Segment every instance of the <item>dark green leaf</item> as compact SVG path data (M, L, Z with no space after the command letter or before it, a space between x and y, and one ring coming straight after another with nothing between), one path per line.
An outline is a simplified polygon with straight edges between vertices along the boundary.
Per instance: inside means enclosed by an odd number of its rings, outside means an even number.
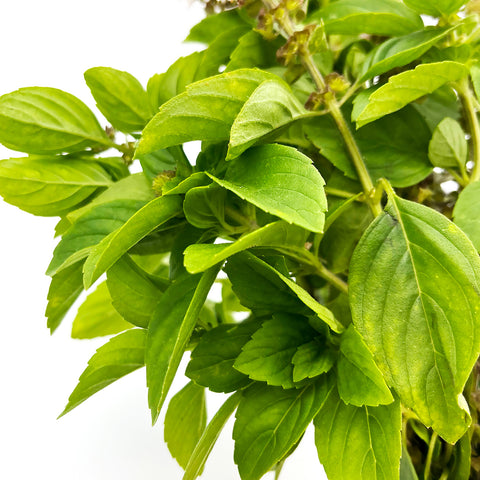
M299 382L307 378L312 378L327 372L331 369L335 362L336 358L335 352L326 344L325 339L317 337L310 342L300 346L293 357L292 362L294 366L293 373L293 382Z
M466 137L461 125L455 120L447 116L439 123L433 133L429 146L429 159L434 166L442 168L464 168L467 160L468 148Z
M95 393L127 374L130 373L144 365L146 331L141 329L133 329L125 332L113 338L103 346L99 348L90 360L88 366L79 378L79 382L77 386L70 396L67 406L60 416L62 416L70 411Z
M480 260L473 246L462 231L441 214L427 207L391 195L385 212L374 221L364 234L353 256L350 268L349 287L353 321L375 358L376 363L391 386L395 389L404 405L413 409L426 426L430 426L446 440L453 443L461 437L470 423L470 417L462 393L465 383L480 352L479 324L477 320L480 307Z
M178 462L182 468L186 468L193 452L201 437L205 429L207 417L204 387L197 386L194 382L190 382L171 399L166 413L165 420L164 438L171 454Z
M480 218L479 214L480 208L480 181L472 183L462 190L459 196L453 212L454 221L467 235L472 242L476 249L480 252Z
M401 413L399 400L387 406L369 407L357 407L343 404L334 386L329 391L328 396L321 409L314 421L315 427L315 441L320 461L324 468L329 480L391 480L399 478L399 472L401 452Z
M402 444L402 454L400 464L400 480L419 480L414 467L411 460L408 452L406 448Z
M153 424L157 419L182 357L208 293L218 273L218 269L210 269L202 275L192 276L185 276L172 283L161 298L149 324L146 355L148 395Z
M86 105L74 96L55 88L39 87L27 87L0 97L0 143L11 149L27 153L42 154L58 153L79 150L98 143L111 146L111 142L103 131L94 115Z
M55 158L49 159L35 160L28 158L20 158L0 161L0 193L5 201L35 215L48 216L63 216L86 199L101 187L106 187L112 184L111 179L101 167L92 162L70 159L66 161L62 161Z
M153 115L153 112L146 92L138 80L130 74L126 72L107 67L95 67L86 71L84 75L86 83L89 87L99 109L112 126L121 131L127 133L141 131Z
M299 441L305 430L322 406L327 396L327 382L321 377L317 382L298 390L294 389L285 390L279 387L271 387L264 384L256 384L245 391L237 411L233 435L235 442L234 460L238 467L242 480L258 480L289 452L294 445Z
M170 149L163 149L151 153L138 156L140 162L145 176L152 183L157 175L165 171L175 171L177 162Z

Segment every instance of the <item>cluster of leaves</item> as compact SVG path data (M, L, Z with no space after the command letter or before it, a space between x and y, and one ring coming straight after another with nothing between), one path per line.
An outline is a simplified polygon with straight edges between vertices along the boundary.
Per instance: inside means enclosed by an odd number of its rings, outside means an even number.
M207 2L212 10L223 7L193 28L187 40L205 43L206 49L177 60L165 73L151 77L146 89L129 73L103 67L89 69L84 76L100 111L112 125L104 130L88 107L72 95L53 88L27 87L0 97L0 143L28 156L0 161L0 193L7 202L35 215L61 217L55 232L60 238L47 272L52 278L46 314L52 333L81 293L101 280L79 308L71 333L76 339L116 334L93 355L63 413L70 411L93 394L131 371L146 366L149 407L156 422L185 351L190 358L185 374L192 381L171 399L166 415L165 438L171 452L185 470L185 480L199 476L224 424L235 411L235 461L243 480L257 480L273 468L278 473L312 421L319 458L330 480L466 479L478 477L478 403L476 362L480 351L480 130L477 115L480 91L478 4L461 0L375 0L299 1L245 0L239 8L223 9L233 2ZM207 425L205 390L232 394ZM201 140L201 151L195 159L186 157L183 144ZM221 302L207 298L214 283L221 284ZM429 15L435 26L425 27L422 15ZM115 143L119 132L128 135L124 144Z

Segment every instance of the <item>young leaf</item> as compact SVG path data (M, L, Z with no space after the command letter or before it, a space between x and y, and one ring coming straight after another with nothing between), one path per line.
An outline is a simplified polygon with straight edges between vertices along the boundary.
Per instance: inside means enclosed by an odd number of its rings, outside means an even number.
M151 410L153 424L157 419L197 320L199 313L205 302L208 293L218 273L218 269L213 268L201 275L193 276L184 276L172 283L161 298L149 324L146 351L147 379L149 406Z
M467 235L472 242L476 249L480 252L480 219L478 215L480 207L480 182L478 181L470 184L463 190L461 192L453 211L453 217L455 222Z
M278 221L266 225L250 233L245 234L233 243L211 244L196 244L188 246L185 251L184 263L188 272L193 273L201 272L237 253L253 247L264 246L287 248L291 247L296 248L304 244L306 236L305 230L294 225L290 225L283 221Z
M136 152L136 156L152 152L160 149L194 140L217 142L228 140L232 124L243 105L260 83L266 80L276 78L273 74L253 69L243 69L222 74L195 83L187 87L186 91L165 103L160 110L145 128Z
M79 339L86 339L115 334L133 327L132 324L124 320L120 314L114 309L106 283L107 282L103 282L91 293L80 307L76 316L73 322L71 337Z
M424 26L421 18L400 2L393 0L338 0L312 15L308 20L322 20L325 25L325 29L328 34L341 34L352 35L366 33L377 35L396 36L406 34L420 29Z
M65 268L87 257L91 251L92 247L98 244L109 234L119 228L141 208L145 205L145 201L131 200L116 200L96 205L87 211L77 219L73 225L65 232L62 239L55 248L52 259L46 273L51 276L56 274Z
M210 175L215 182L263 210L287 221L314 232L322 232L327 204L323 187L325 182L319 172L313 165L311 159L304 155L294 148L281 145L265 145L252 148L245 152L241 156L230 162L224 179L220 179Z
M109 340L105 345L101 346L89 361L88 366L79 379L79 383L70 396L66 407L60 416L63 416L95 393L122 377L145 365L144 359L145 351L146 331L141 329L133 329L125 332Z
M35 215L48 216L63 216L94 193L98 188L110 186L113 182L103 169L94 162L70 159L64 161L55 158L49 159L42 159L18 158L0 161L0 193L5 201Z
M201 473L210 453L227 421L236 409L241 397L241 392L236 392L228 398L209 423L193 452L186 468L183 480L195 480Z
M410 70L391 77L387 83L371 94L367 105L357 118L357 127L359 128L375 120L395 111L399 110L409 103L423 96L433 92L445 84L459 80L468 74L467 68L458 62L448 61L443 62L424 64L417 66L414 70Z
M181 207L182 201L179 196L170 196L168 197L160 197L151 201L138 211L125 223L119 228L106 237L97 245L92 249L84 265L84 281L85 289L89 287L123 255L132 247L152 231L170 219L181 213Z
M78 262L54 275L51 281L47 297L48 302L45 314L47 318L47 326L50 330L52 334L60 324L68 311L83 290L83 277L82 272L83 262Z
M226 190L212 183L211 185L192 188L186 194L183 207L186 219L192 225L197 228L202 229L217 228L220 226L229 228L225 221L225 212Z
M245 391L236 413L236 420L233 432L233 437L235 442L234 459L238 467L242 480L258 480L289 452L302 436L308 425L319 411L327 397L328 391L327 381L321 377L318 381L303 388L285 390L279 387L271 387L264 384L255 384Z
M268 385L280 386L286 389L295 387L293 380L293 368L292 359L299 347L312 340L316 336L316 332L309 324L306 318L296 315L278 313L274 315L272 320L265 321L260 329L254 333L251 340L242 348L242 352L235 361L234 367L254 380L267 382Z
M456 26L451 28L441 27L436 27L428 28L400 37L393 38L381 44L368 55L363 68L365 72L361 77L360 81L364 81L394 69L408 64L419 58L433 46L456 28Z
M73 95L54 88L40 87L27 87L0 97L0 143L11 149L27 153L40 154L58 153L79 150L97 143L110 146L111 142L88 107Z
M297 119L310 115L293 93L289 86L278 78L274 80L267 80L259 85L246 102L233 123L231 129L229 146L226 161L237 157L254 144L283 127L287 126Z
M394 399L386 384L381 372L376 365L372 355L353 325L350 325L346 332L342 335L340 345L340 354L337 365L338 382L338 391L344 403L354 405L359 407L364 405L373 406L384 405L392 403Z
M442 168L465 168L468 152L468 147L464 132L460 124L455 120L449 117L445 117L436 127L429 145L429 159L434 166Z
M147 94L138 80L130 74L126 72L107 67L95 67L86 71L84 75L85 80L96 102L98 108L114 128L127 133L141 131L153 115Z
M182 468L186 468L193 452L201 437L205 429L207 417L204 387L203 388L190 381L186 386L171 398L166 414L165 421L164 438L171 454L178 462Z
M312 378L322 374L328 372L334 364L336 359L336 353L326 344L325 339L317 336L314 340L299 347L292 359L293 369L293 382L299 382L307 378Z
M465 0L404 0L404 2L407 6L421 14L425 14L430 15L436 17L441 17L444 15L449 15L455 12L461 8L461 6L468 2Z
M207 387L212 391L226 393L241 389L251 383L248 377L235 369L233 365L237 357L241 354L242 348L251 338L252 334L260 328L261 322L257 320L249 320L236 325L228 324L220 325L204 334L191 354L191 359L186 370L186 375L200 385Z
M453 443L461 437L470 423L470 416L461 392L480 352L478 313L480 306L480 260L473 246L462 231L441 214L429 208L391 195L385 212L374 221L364 234L353 256L350 268L350 300L354 324L366 343L388 383L395 389L404 405L413 409L426 426L430 426L447 441Z
M139 327L147 328L151 318L157 306L163 291L167 288L168 282L158 277L149 274L144 270L127 255L123 255L107 272L107 284L111 297L113 306L122 316L127 321Z
M339 397L334 385L329 391L326 399L314 421L315 429L315 441L320 461L324 468L329 480L391 480L399 478L399 473L401 450L401 413L399 400L387 406L370 407L366 406L360 407L345 405Z

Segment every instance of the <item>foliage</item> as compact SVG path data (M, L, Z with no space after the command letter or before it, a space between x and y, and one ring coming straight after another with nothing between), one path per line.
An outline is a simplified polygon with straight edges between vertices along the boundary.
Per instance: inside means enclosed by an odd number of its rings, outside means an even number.
M205 49L178 60L165 72L152 76L145 89L130 73L104 67L88 69L84 76L97 105L110 124L103 130L92 111L76 97L54 88L28 87L0 96L0 143L26 156L0 161L0 193L5 201L35 215L61 217L55 232L60 238L47 272L52 278L46 314L52 333L83 291L92 288L73 322L72 338L114 335L92 357L62 415L121 377L145 365L152 421L156 422L183 357L190 359L185 374L191 381L171 399L166 411L165 440L189 480L198 478L225 423L234 414L235 460L242 480L258 480L273 469L277 478L283 465L313 422L318 456L330 480L476 479L480 474L478 359L480 352L480 130L480 21L477 2L458 0L231 0L205 2L208 16L193 28L187 40L206 44ZM230 395L208 423L205 390ZM197 158L184 154L184 143L201 141ZM210 295L214 284L221 286L221 299ZM119 132L128 136L124 144L117 141Z

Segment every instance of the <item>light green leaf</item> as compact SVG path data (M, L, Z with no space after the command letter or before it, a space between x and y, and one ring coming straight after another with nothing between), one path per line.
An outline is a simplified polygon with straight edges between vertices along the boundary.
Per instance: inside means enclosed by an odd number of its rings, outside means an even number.
M399 478L399 474L401 450L401 413L399 400L387 406L369 407L357 407L344 404L334 387L330 389L326 400L314 421L315 427L315 441L320 461L324 468L329 480L391 480Z
M471 422L462 391L480 352L480 335L478 321L480 309L480 260L473 246L462 231L441 214L427 207L391 195L385 212L374 221L364 234L353 256L350 268L349 289L353 320L389 385L395 389L404 405L413 409L424 424L431 427L445 440L453 443L461 437Z
M338 391L344 403L354 405L359 407L364 405L373 406L384 405L392 403L394 399L386 384L381 372L376 365L372 355L353 325L350 325L346 332L342 335L340 345L340 354L337 365L338 382Z
M181 213L182 199L177 196L171 196L167 197L160 197L151 201L138 211L118 229L111 233L92 249L84 265L84 281L85 289L89 287L123 255L132 247L155 229L170 219Z
M424 64L417 66L414 70L410 70L390 77L388 83L373 92L366 107L360 114L356 121L359 128L371 122L388 114L401 109L406 105L423 96L433 92L442 86L450 82L454 82L459 80L468 74L467 68L462 64L450 61L443 62Z
M223 324L207 332L201 337L200 341L191 354L191 359L184 374L198 384L207 387L212 391L226 393L241 389L251 383L250 379L232 367L236 359L241 353L242 348L251 338L252 334L260 328L261 323L257 320L243 322L237 325L233 324Z
M79 383L70 396L67 406L60 416L63 416L95 393L127 374L136 370L144 365L146 331L141 329L133 329L125 332L109 340L105 345L101 346L89 361L88 366L79 379Z
M313 165L311 159L294 148L281 145L266 145L252 148L245 152L241 156L230 162L224 180L209 175L215 182L263 210L285 220L314 232L322 232L327 204L323 187L325 183L321 175Z
M406 5L419 13L424 14L430 15L436 17L441 17L444 15L448 15L455 12L461 8L467 1L465 0L403 0Z
M153 111L150 105L148 95L138 80L127 72L122 71L107 67L95 67L88 70L84 73L84 78L96 102L98 108L114 128L127 133L141 131L153 115Z
M60 324L66 314L83 290L83 277L82 272L83 262L78 262L54 275L51 281L47 297L48 302L45 314L47 318L47 326L52 334Z
M225 203L227 194L226 190L214 184L213 185L197 187L189 190L185 197L183 208L187 221L196 228L204 229L224 227L228 230L228 226L225 221Z
M468 152L468 146L465 134L459 122L449 117L445 117L436 127L429 145L429 159L434 166L442 168L465 168Z
M161 298L150 322L148 332L146 356L148 396L149 406L151 410L153 424L157 419L182 357L208 293L218 273L218 269L211 269L200 276L184 276L172 283Z
M336 358L336 354L326 343L324 338L317 336L312 341L300 346L293 357L292 362L294 366L293 373L293 382L299 382L307 378L312 378L327 372L331 369L335 362Z
M185 257L184 262L186 269L191 273L196 273L201 272L237 253L253 247L264 246L287 248L291 246L297 247L304 244L306 236L305 230L282 221L278 221L266 225L250 233L245 234L233 243L211 244L198 244L190 245L184 252Z
M241 397L241 392L236 392L228 398L209 423L195 449L191 456L182 480L195 480L202 472L207 459L227 421L236 409Z
M299 440L310 423L322 406L327 396L327 382L321 377L318 381L301 389L293 389L285 390L279 387L271 387L264 384L255 384L245 391L236 413L236 420L233 432L233 437L235 442L234 459L238 467L242 480L258 480L289 452Z
M476 63L474 63L470 68L470 74L475 93L477 99L480 99L480 66Z
M360 80L364 81L394 69L408 64L419 58L433 46L456 28L457 26L449 28L443 27L436 27L428 28L404 36L393 38L382 43L367 56L363 68L365 73L363 73Z
M149 274L136 263L127 255L124 255L107 271L107 284L111 297L113 306L122 316L127 321L137 326L145 328L147 327L161 297L162 293L168 286L168 280Z
M328 34L341 34L352 35L364 33L389 36L396 36L406 34L420 29L424 26L421 18L400 2L393 0L338 0L312 15L308 20L322 20L325 25L325 29Z
M463 190L461 192L453 211L453 217L455 222L466 234L472 242L476 249L480 252L480 218L479 214L480 210L480 182L478 181L470 184Z
M190 381L186 386L171 398L166 414L165 419L164 439L172 456L176 459L181 467L185 469L187 467L189 460L205 429L207 417L204 387L203 388Z
M124 320L120 314L114 309L110 295L105 281L98 286L96 290L89 294L87 298L80 307L76 316L73 322L71 336L78 339L86 339L115 334L133 327L132 324Z
M99 204L88 210L76 220L74 224L65 232L62 239L55 248L52 259L46 273L51 276L56 274L65 268L87 257L94 246L98 244L108 235L119 228L141 208L145 205L145 201L130 200L115 200L108 202Z
M260 329L253 334L252 339L245 344L240 354L234 363L234 367L241 372L249 376L252 380L265 381L269 385L282 387L286 389L295 387L293 380L293 368L292 359L299 347L310 341L316 336L316 332L309 324L306 318L298 315L284 314L279 313L274 315L272 320L265 321Z
M40 87L26 87L0 97L0 143L11 149L23 152L37 154L47 154L81 150L86 147L99 143L111 146L111 142L88 107L73 95L54 88Z
M212 183L204 172L195 172L179 182L176 186L172 180L172 187L170 183L166 184L162 190L164 195L172 195L185 194L189 192L193 188L201 186L205 186Z
M267 80L259 85L246 102L236 118L231 128L229 146L226 161L237 157L250 147L261 140L282 128L303 117L307 117L311 115L295 96L289 86L278 78L274 80Z
M145 128L136 152L136 156L152 152L160 149L194 140L218 142L228 140L232 124L243 105L260 83L266 80L277 78L272 74L254 69L241 69L196 82L187 87L186 91L166 102L155 116Z
M101 187L106 187L112 184L112 180L100 166L90 161L75 160L45 159L16 158L0 161L0 193L5 201L35 215L48 216L63 216L86 199Z

